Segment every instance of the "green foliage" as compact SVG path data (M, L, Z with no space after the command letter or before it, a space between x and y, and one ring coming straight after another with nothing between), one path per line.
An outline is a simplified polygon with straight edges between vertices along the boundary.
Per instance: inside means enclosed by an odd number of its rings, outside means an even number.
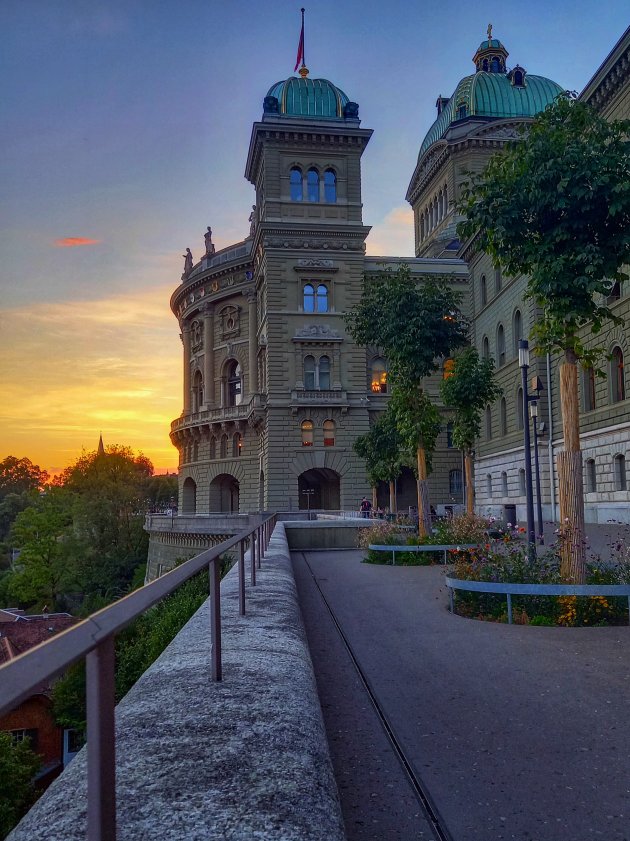
M598 333L605 320L619 322L597 296L607 294L612 281L624 279L622 268L630 259L630 121L608 123L588 104L562 97L537 116L519 141L508 145L503 152L492 157L481 175L473 177L456 208L467 217L458 227L460 237L478 236L478 247L489 253L508 275L529 274L528 293L543 310L543 316L533 330L540 352L557 349L592 364L596 353L586 349L577 332L590 321L591 332Z
M177 504L178 492L178 479L176 474L161 474L159 475L154 475L149 479L146 494L146 500L150 511L161 510L167 508L171 508Z
M49 474L33 463L27 458L18 458L14 456L7 456L0 464L0 500L4 499L7 494L20 494L31 491L42 490L49 480Z
M410 464L416 469L415 452L418 446L422 447L425 451L427 470L430 474L432 467L432 456L441 427L441 419L439 411L431 402L426 393L411 382L402 379L394 383L389 405L389 409L394 416L400 437L403 456L403 463Z
M440 384L441 395L446 405L454 409L453 434L453 442L456 447L468 452L474 447L475 440L479 437L481 429L481 411L501 395L502 390L494 380L494 361L489 358L480 358L476 347L467 347L455 356L451 373Z
M396 417L391 408L391 402L386 411L381 414L366 434L356 439L353 445L354 452L366 461L366 472L371 485L375 486L381 481L387 482L394 481L400 473L401 466L405 463L402 451L403 443L396 424Z
M28 740L14 744L10 734L0 731L0 779L3 783L0 787L0 838L4 838L28 810L37 797L32 781L41 766L41 760L30 748Z

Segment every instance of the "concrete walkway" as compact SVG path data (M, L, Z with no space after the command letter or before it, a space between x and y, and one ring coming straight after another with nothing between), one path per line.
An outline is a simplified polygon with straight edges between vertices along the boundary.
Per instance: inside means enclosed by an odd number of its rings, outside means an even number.
M360 552L292 554L349 840L434 838L376 716L371 717L367 695L353 672L318 588L317 582L407 757L431 797L453 841L493 841L498 838L525 841L630 841L630 630L626 628L568 629L488 624L449 615L440 567L393 567L362 564Z

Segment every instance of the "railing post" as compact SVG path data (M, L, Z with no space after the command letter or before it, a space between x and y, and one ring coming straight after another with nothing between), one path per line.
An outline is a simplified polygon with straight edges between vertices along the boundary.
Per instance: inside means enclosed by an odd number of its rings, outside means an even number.
M115 746L115 657L114 636L109 636L86 656L86 682L88 785L87 829L89 841L116 841Z
M261 529L259 526L256 530L257 550L257 565L259 570L261 567L261 560L263 548L262 545L261 533Z
M220 595L220 558L216 558L209 565L210 605L211 649L211 668L212 680L217 682L222 680L221 634Z
M238 570L239 582L239 613L241 616L245 615L246 610L245 601L245 577L244 554L244 540L241 540L239 544Z
M454 589L451 587L449 587L449 593L450 611L453 615L454 611Z
M512 625L512 601L511 594L507 593L507 605L508 623Z
M255 546L254 533L252 532L250 536L250 559L251 581L252 586L256 586L256 574L255 551Z

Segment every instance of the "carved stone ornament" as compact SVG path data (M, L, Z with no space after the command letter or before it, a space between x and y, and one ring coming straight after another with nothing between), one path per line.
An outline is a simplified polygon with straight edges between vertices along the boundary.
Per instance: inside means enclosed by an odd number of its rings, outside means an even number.
M194 320L191 325L191 346L194 351L202 349L203 345L203 329L202 325L200 321Z
M222 333L224 338L238 336L240 333L240 307L231 305L223 308L219 313L221 324Z
M318 340L323 340L328 341L332 340L341 341L342 338L337 331L330 328L324 324L317 325L307 325L297 330L294 337L295 339Z
M334 264L333 260L327 259L317 259L299 259L296 264L300 267L304 267L311 268L309 267L333 268Z

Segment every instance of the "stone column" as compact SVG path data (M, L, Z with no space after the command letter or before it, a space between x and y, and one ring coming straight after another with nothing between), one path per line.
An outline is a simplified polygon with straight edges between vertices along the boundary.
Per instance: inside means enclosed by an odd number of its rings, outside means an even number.
M214 406L215 402L214 357L214 307L208 304L203 307L204 337L204 371L205 401L208 406Z
M191 390L190 373L191 351L191 333L189 325L183 325L181 336L184 350L183 357L184 368L183 375L183 409L184 415L190 414L191 405Z
M255 291L251 291L245 294L248 302L248 321L249 343L248 347L249 353L248 361L249 373L249 392L250 396L258 392L257 362L257 351L258 347L257 330L257 304Z

